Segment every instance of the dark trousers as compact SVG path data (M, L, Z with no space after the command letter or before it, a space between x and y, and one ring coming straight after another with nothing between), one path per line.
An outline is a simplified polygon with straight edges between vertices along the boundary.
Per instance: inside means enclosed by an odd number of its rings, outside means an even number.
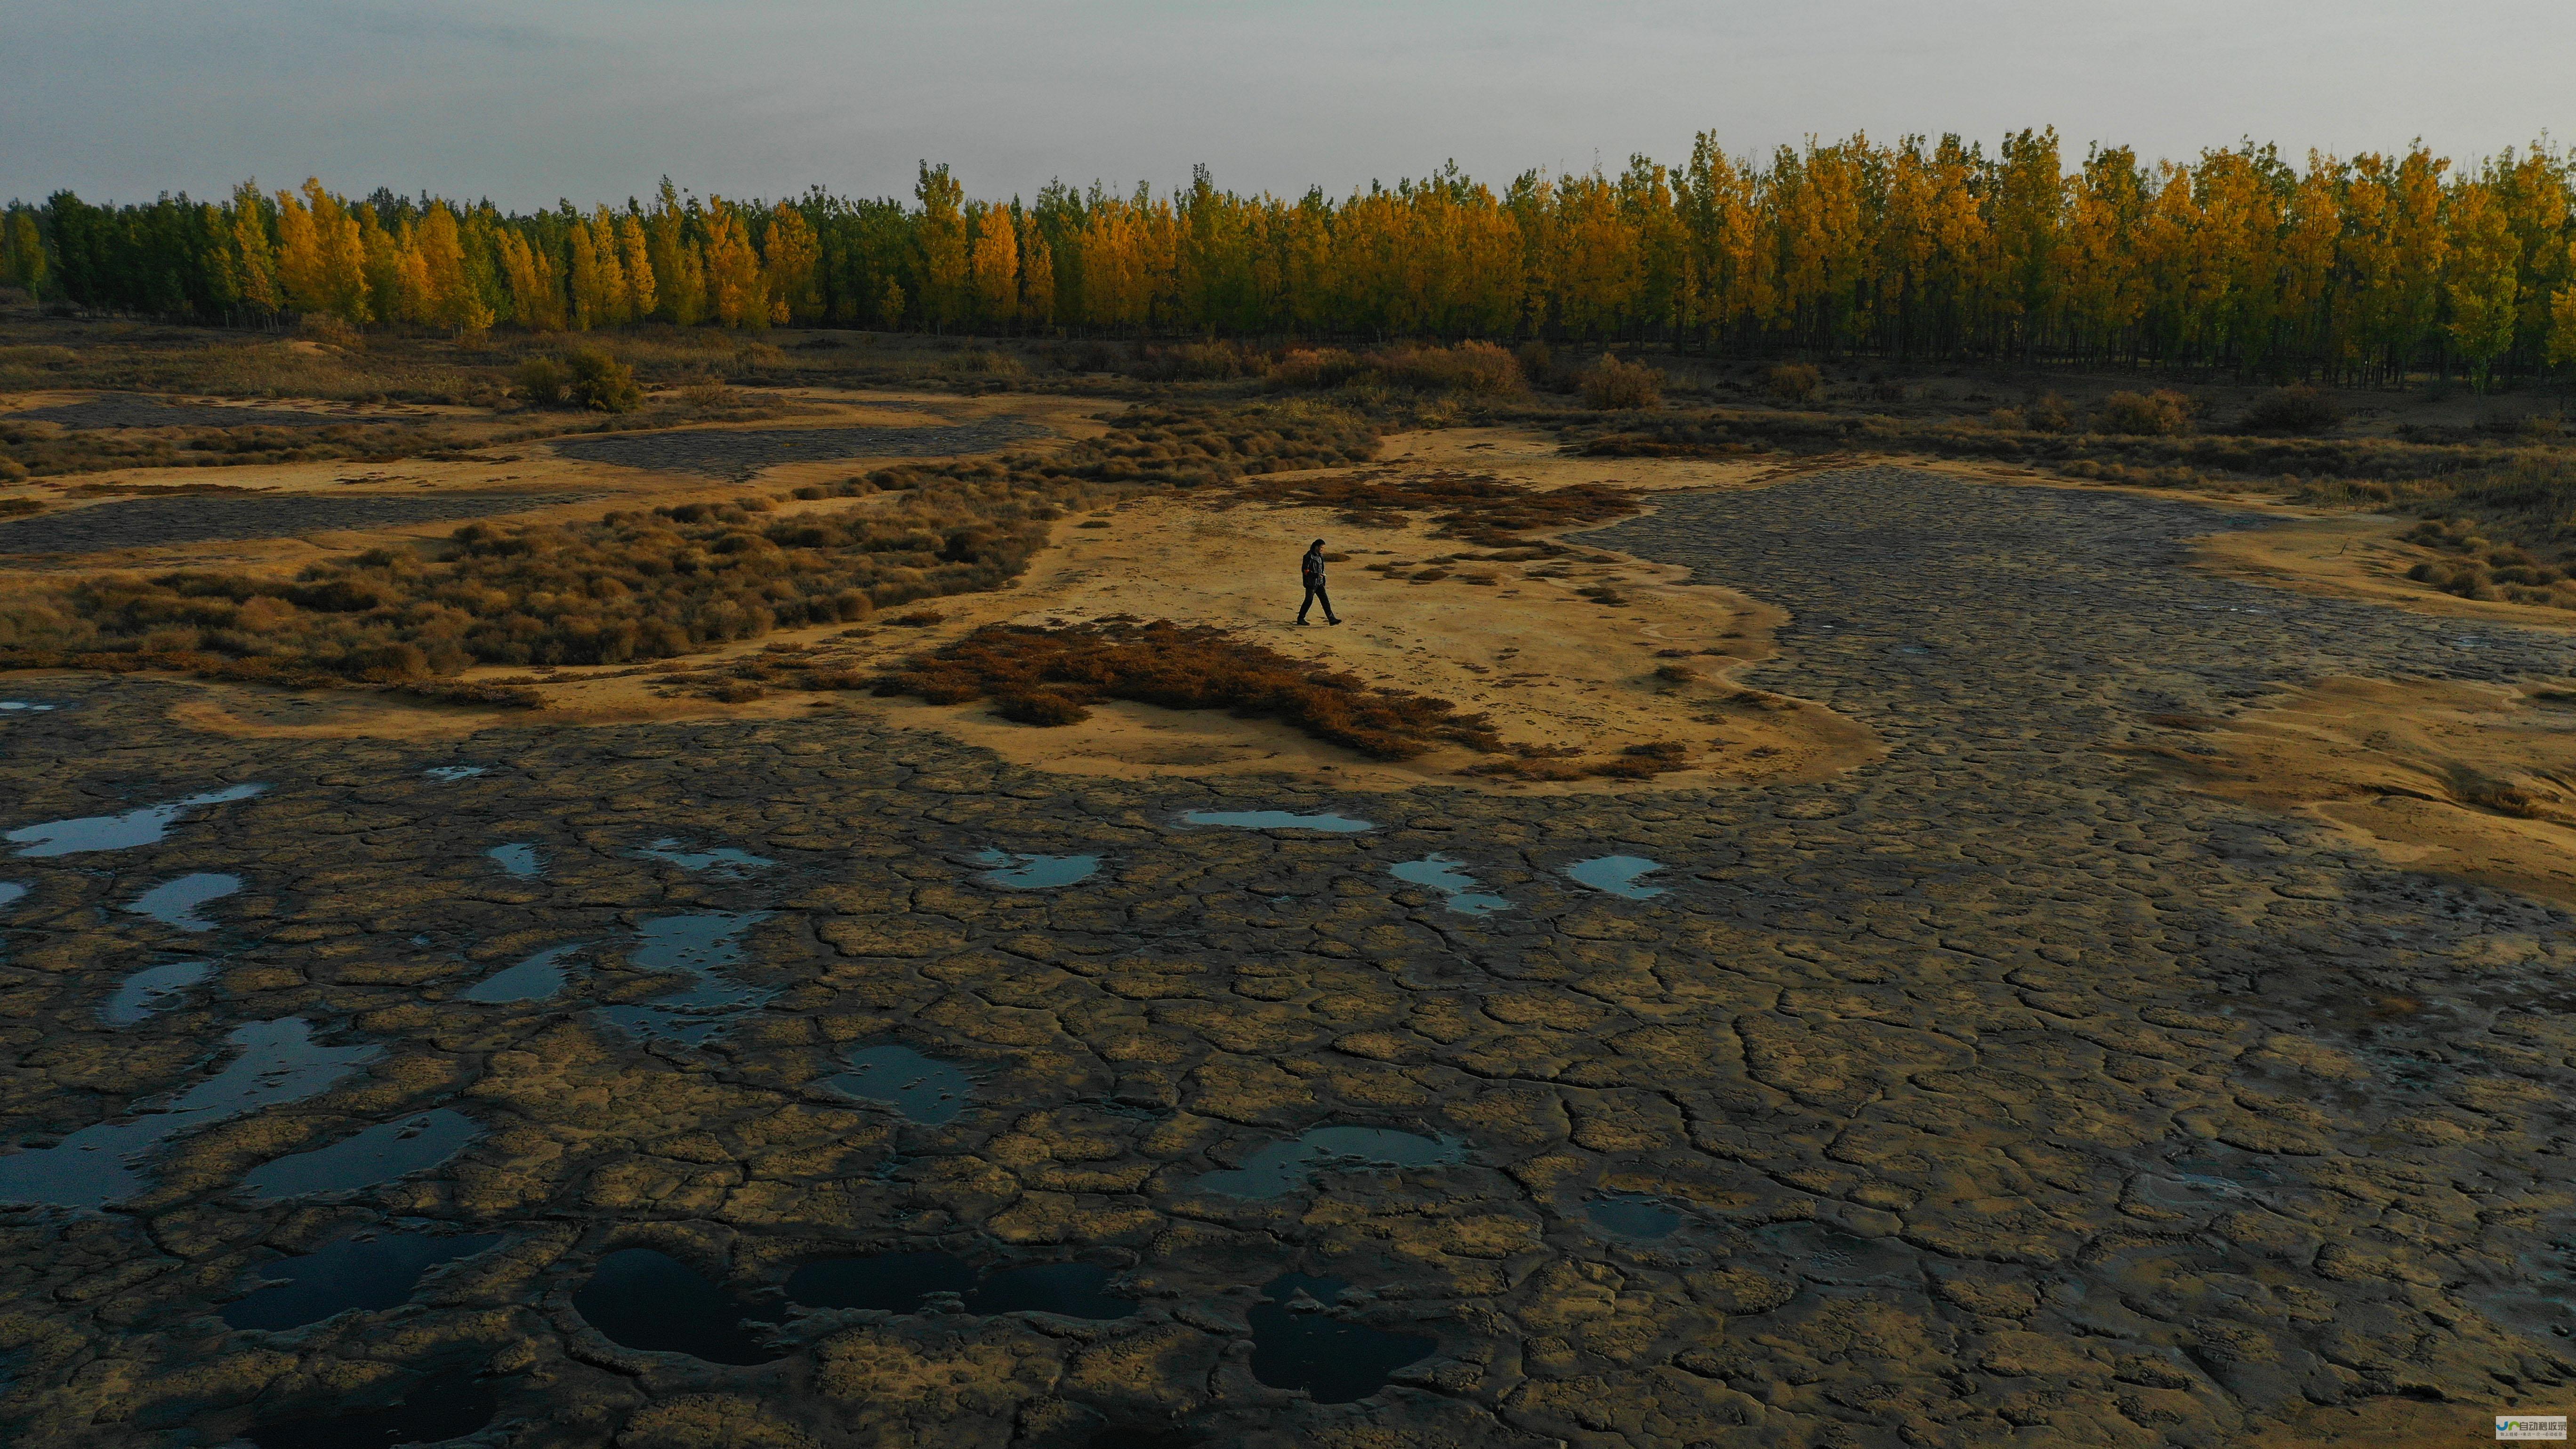
M1304 599L1299 610L1298 619L1301 623L1305 621L1309 610L1318 602L1322 603L1328 622L1337 622L1337 617L1324 585L1309 584L1305 586Z

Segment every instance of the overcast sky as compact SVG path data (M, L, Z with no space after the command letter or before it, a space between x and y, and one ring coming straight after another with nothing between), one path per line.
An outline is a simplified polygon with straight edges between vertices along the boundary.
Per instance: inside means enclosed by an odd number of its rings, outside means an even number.
M686 189L773 198L818 183L841 193L908 194L917 157L948 161L973 195L1029 194L1052 177L1171 186L1204 161L1224 186L1291 193L1422 175L1448 158L1498 185L1522 169L1616 167L1635 151L1678 161L1701 129L1743 154L1817 135L1960 132L1988 143L2015 127L2057 125L2072 163L2097 138L2179 158L2250 135L2292 153L2399 148L2418 134L2447 155L2480 155L2576 127L2576 0L1555 0L917 0L0 0L0 197L34 198L67 186L92 199L142 200L166 189L212 194L247 176L273 187L316 173L337 191L423 190L521 207L645 194L666 171Z

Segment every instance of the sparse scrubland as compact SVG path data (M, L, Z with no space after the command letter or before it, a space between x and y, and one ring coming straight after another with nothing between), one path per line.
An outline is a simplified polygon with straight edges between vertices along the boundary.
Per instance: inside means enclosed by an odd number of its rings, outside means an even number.
M867 501L775 518L770 497L619 511L582 524L466 525L431 549L381 548L277 578L198 570L88 577L61 587L23 588L0 605L0 667L184 667L226 674L403 681L455 674L473 664L612 664L663 658L805 625L861 620L879 608L995 586L1019 572L1062 508L1126 490L1205 487L1271 469L1364 459L1374 442L1364 421L1326 406L1286 402L1211 413L1141 409L1103 436L1054 453L888 468L798 493Z

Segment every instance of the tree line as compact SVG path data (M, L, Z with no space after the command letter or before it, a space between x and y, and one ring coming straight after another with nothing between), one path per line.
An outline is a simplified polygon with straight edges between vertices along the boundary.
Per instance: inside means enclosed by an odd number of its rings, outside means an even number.
M821 190L777 202L685 197L666 180L651 201L509 214L485 202L238 187L227 200L92 205L65 191L0 216L0 282L95 309L246 325L321 316L355 327L572 332L641 322L754 329L785 325L1036 334L1542 338L1650 342L1737 356L1845 356L2231 370L2239 375L2373 384L2432 369L2486 383L2576 365L2576 182L2568 156L2545 145L2460 167L2423 149L2293 163L2252 143L2175 163L2098 145L2070 169L2054 130L2021 131L1990 151L1954 136L1780 147L1762 164L1701 135L1680 167L1637 156L1617 174L1523 174L1499 192L1449 166L1423 179L1292 199L1219 190L1204 167L1179 191L1048 185L1031 202L971 200L945 166L922 165L912 198L845 199Z

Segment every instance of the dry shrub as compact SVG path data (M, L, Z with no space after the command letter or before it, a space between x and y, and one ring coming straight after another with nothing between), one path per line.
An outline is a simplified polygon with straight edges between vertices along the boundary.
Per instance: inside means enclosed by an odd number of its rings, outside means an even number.
M2243 427L2256 432L2306 433L2330 431L2344 422L2343 409L2332 397L2309 385L2297 384L2278 389L2259 398L2249 407L2242 421Z
M928 655L914 657L891 670L875 688L880 695L911 695L939 705L992 697L1003 717L1039 725L1065 724L1084 718L1084 705L1121 699L1175 709L1226 709L1243 716L1276 718L1311 735L1381 759L1411 759L1445 741L1489 751L1502 747L1482 715L1462 716L1451 701L1373 688L1358 676L1318 668L1211 627L1111 621L1060 628L988 625Z
M569 370L557 359L545 355L525 358L512 370L513 387L522 399L537 407L561 407L567 405L571 380Z
M2101 432L2139 436L2169 436L2188 432L2191 421L2190 399L2178 392L2161 389L2148 395L2122 390L2106 396L2096 409L2095 426Z
M2035 431L2054 433L2072 432L2076 426L2076 419L2072 409L2065 399L2051 391L2029 405L2023 412L2027 427Z
M1261 374L1265 367L1260 352L1242 343L1222 340L1167 347L1147 347L1134 371L1140 375L1165 381L1226 381Z
M1599 410L1628 410L1649 408L1660 405L1662 374L1651 366L1624 362L1612 355L1605 354L1577 377L1578 388L1587 405Z
M310 313L300 317L296 330L300 338L351 352L362 351L366 340L357 329L338 317L322 313Z
M1402 347L1378 354L1373 359L1382 378L1389 385L1427 391L1466 393L1481 396L1497 396L1525 391L1526 381L1520 363L1502 348L1484 341L1467 341L1453 347Z
M1418 392L1500 396L1524 391L1526 383L1521 363L1503 349L1488 342L1470 341L1449 347L1407 344L1362 354L1336 348L1292 349L1268 367L1267 384L1277 390L1314 390L1345 387L1405 389Z
M561 407L609 413L631 413L643 405L643 394L631 368L602 351L583 347L561 357L533 356L522 360L512 373L514 387L525 400L538 407Z
M941 370L953 376L976 379L1010 379L1026 376L1026 366L1014 354L991 348L970 348L958 351L943 362Z
M1794 362L1775 365L1765 372L1763 380L1766 393L1776 401L1783 403L1796 403L1812 401L1822 392L1822 376L1813 364Z
M1367 370L1366 365L1357 355L1343 349L1322 348L1318 349L1292 349L1270 366L1266 380L1272 388L1286 390L1314 390L1340 387L1354 380Z

